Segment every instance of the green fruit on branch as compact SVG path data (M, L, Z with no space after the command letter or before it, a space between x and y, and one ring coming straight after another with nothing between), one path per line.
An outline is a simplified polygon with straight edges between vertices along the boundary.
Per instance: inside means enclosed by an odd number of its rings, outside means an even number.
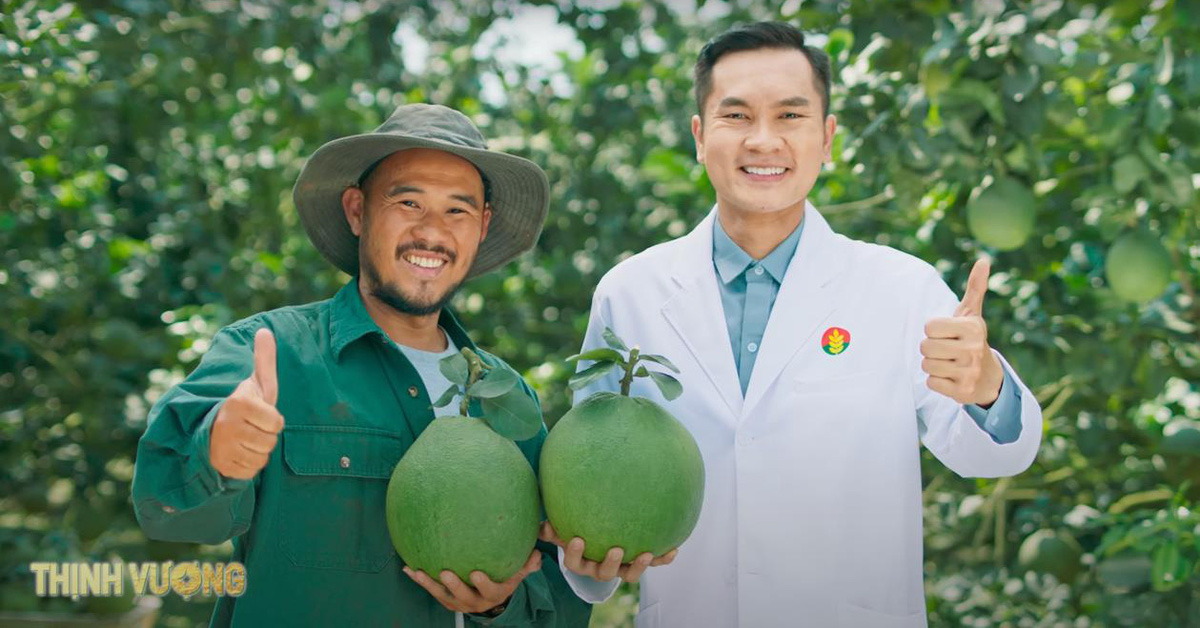
M1036 531L1024 540L1018 551L1018 562L1022 569L1042 573L1048 573L1057 577L1059 581L1066 583L1072 582L1080 570L1080 559L1082 555L1082 549L1074 537L1067 533L1048 529L1042 529Z
M1020 182L1011 179L1001 178L969 200L966 207L968 228L975 239L984 244L1003 251L1012 250L1023 246L1033 232L1036 209L1036 200L1031 190Z
M1137 231L1122 236L1115 241L1108 252L1105 265L1105 273L1109 283L1116 294L1127 301L1146 302L1158 297L1170 283L1171 265L1170 255L1159 239L1147 232Z

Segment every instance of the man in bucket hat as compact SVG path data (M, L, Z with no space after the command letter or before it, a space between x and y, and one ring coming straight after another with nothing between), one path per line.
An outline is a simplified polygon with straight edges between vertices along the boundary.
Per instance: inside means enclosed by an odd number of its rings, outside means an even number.
M434 417L429 391L440 392L450 385L440 373L437 360L467 346L490 366L509 369L502 361L476 348L446 304L462 281L499 267L534 245L548 210L548 185L544 172L528 160L487 150L482 135L463 114L438 105L402 105L375 132L329 141L309 159L294 189L295 204L310 239L327 259L354 278L330 300L260 313L221 329L197 369L155 403L138 450L133 487L134 510L146 535L154 539L215 544L233 539L233 559L246 565L246 593L218 599L212 625L362 625L453 626L467 621L493 626L583 626L591 608L569 592L549 544L535 549L524 567L508 581L496 583L477 571L469 584L443 571L441 584L400 564L387 531L384 510L387 481L397 461ZM518 445L535 469L545 430Z

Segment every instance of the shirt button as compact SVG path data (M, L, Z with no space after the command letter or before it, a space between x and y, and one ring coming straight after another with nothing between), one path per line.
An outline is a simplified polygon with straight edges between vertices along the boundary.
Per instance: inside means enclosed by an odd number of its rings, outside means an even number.
M764 271L763 267L761 266L756 266L753 271L755 275L762 275Z
M172 514L176 512L176 509L173 507L168 505L164 505L162 508L163 512L167 513L168 514Z
M408 394L409 392L410 396L416 398L419 394L419 389L415 386L410 386L408 389Z
M350 467L351 462L349 456L342 456L340 459L340 464L341 468L346 469Z
M753 342L752 342L747 345L747 347L748 351L752 353L756 352L758 348L757 344Z

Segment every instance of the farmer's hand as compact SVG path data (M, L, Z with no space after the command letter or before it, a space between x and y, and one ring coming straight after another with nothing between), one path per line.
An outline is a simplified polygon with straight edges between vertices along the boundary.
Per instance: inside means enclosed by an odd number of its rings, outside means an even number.
M919 346L923 357L921 367L929 376L927 382L929 388L954 399L961 404L976 404L986 408L998 398L1004 377L1003 367L987 343L987 326L982 316L983 299L987 289L990 264L982 259L976 262L969 277L966 292L953 317L931 319L925 326L925 338Z
M451 571L445 570L440 573L440 583L421 570L413 570L406 565L402 569L411 579L420 585L446 608L454 612L471 613L484 613L506 603L510 598L520 582L530 574L541 569L541 552L535 548L526 563L518 572L502 583L496 583L490 580L486 574L477 570L470 573L470 585L466 584Z
M581 538L575 537L565 544L549 521L544 521L538 538L564 548L564 565L572 572L593 578L598 581L609 581L618 576L627 582L637 582L648 567L666 565L671 563L677 555L678 550L674 549L661 556L656 557L649 552L643 553L630 563L622 563L624 550L618 547L610 548L603 562L592 561L583 557L586 542Z
M272 332L261 328L254 337L254 371L248 379L243 380L223 404L212 424L209 447L210 461L214 469L224 477L236 479L252 479L266 464L278 440L278 434L284 427L284 419L275 406L278 394L278 384L276 370L276 343Z

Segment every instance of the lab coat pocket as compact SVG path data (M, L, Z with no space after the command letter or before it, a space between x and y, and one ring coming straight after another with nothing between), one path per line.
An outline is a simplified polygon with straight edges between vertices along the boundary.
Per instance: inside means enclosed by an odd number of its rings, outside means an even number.
M635 620L635 624L636 628L661 628L659 611L660 609L660 603L656 602L638 611Z
M295 566L370 572L378 572L396 557L386 526L385 502L388 479L406 447L405 438L379 429L336 426L288 425L282 435L283 457L289 473L285 474L277 527L282 551Z
M889 376L885 370L874 369L827 378L802 377L795 380L794 391L797 408L809 421L836 421L842 423L851 420L866 419L873 415L873 411L881 402L881 389L885 387Z
M846 628L926 628L927 624L924 612L902 613L885 613L849 603L843 602L839 607L839 626Z

